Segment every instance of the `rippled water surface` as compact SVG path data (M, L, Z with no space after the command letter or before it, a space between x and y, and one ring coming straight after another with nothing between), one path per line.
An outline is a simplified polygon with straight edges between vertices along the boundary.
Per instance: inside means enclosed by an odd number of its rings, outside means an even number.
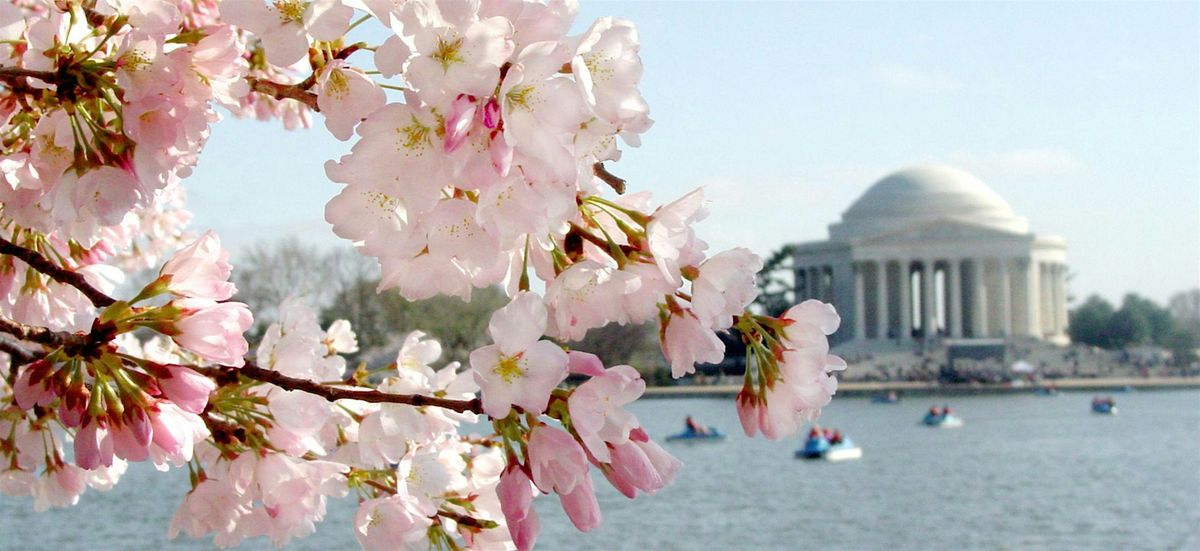
M1028 396L955 397L950 403L967 423L962 429L928 429L916 423L932 401L915 397L896 405L875 405L864 399L838 398L822 417L825 424L843 429L865 449L861 460L833 464L792 459L799 441L772 442L740 436L731 399L643 400L633 408L650 432L659 438L678 430L686 413L734 434L724 443L666 446L687 464L674 485L651 497L628 501L597 479L605 524L582 537L573 531L553 496L538 499L543 528L539 549L1177 549L1200 550L1200 391L1149 391L1117 395L1120 416L1090 414L1090 394L1067 393L1055 398ZM205 549L205 540L165 540L166 526L186 487L186 472L162 475L138 465L111 493L88 492L76 508L34 515L31 500L0 497L0 548L12 549ZM339 549L356 547L349 526L354 503L337 502L315 536L296 542L295 549ZM249 541L243 548L267 548L264 542Z

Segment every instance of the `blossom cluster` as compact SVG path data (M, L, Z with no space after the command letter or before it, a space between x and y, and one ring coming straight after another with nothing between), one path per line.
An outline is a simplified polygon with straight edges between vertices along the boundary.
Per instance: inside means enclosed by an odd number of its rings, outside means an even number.
M571 36L579 6L572 0L312 0L18 0L0 5L0 226L0 360L0 492L33 496L36 509L74 504L86 488L109 489L131 461L189 470L191 488L171 523L170 535L211 536L220 547L263 536L279 547L312 533L325 515L328 499L353 494L360 501L353 532L364 549L531 549L540 530L532 499L554 493L572 523L585 533L602 522L593 476L597 472L625 497L654 494L671 483L682 464L654 441L626 406L641 397L647 384L634 366L609 365L573 344L604 325L656 323L665 362L676 379L725 356L720 332L733 331L746 343L750 361L736 408L747 436L789 437L831 400L842 361L829 353L828 339L841 321L829 305L809 300L774 318L752 311L761 259L743 247L710 254L694 227L708 214L703 189L663 203L634 191L607 169L653 125L639 87L643 72L637 28L629 21L605 16ZM349 154L326 163L326 176L340 186L324 210L334 233L380 264L380 289L415 301L441 294L469 300L474 289L500 285L510 300L489 318L487 344L470 351L468 365L438 364L442 347L422 331L409 332L393 363L376 371L346 365L358 347L353 329L342 319L322 328L307 305L290 298L251 354L249 308L236 299L229 254L213 232L192 237L183 182L196 164L219 109L300 128L318 112L331 136L352 143ZM127 273L160 265L156 274L130 298L111 297ZM349 38L366 21L378 24L378 44ZM487 420L490 432L464 436L465 426Z

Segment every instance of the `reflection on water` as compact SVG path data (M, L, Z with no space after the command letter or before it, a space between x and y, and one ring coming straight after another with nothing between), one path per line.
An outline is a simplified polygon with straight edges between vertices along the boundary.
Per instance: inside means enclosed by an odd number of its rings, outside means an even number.
M580 536L570 526L553 496L538 500L543 529L539 549L932 549L1005 548L1200 549L1200 391L1119 393L1119 416L1103 416L1090 413L1090 394L1064 393L1058 397L1014 396L954 397L950 403L967 424L955 430L930 429L917 424L932 399L912 398L895 405L870 404L867 399L836 399L821 421L844 431L865 449L862 460L831 464L793 459L799 440L772 442L741 437L731 399L642 400L633 409L653 436L660 439L680 430L687 414L732 434L724 443L667 445L686 465L675 484L656 495L630 502L597 480L605 523L594 532ZM187 539L165 542L165 530L186 485L186 473L159 474L138 465L112 493L87 492L79 507L34 515L30 500L0 497L0 514L9 524L0 536L0 547L9 549L120 549L203 549L208 542ZM296 549L341 549L355 546L349 527L353 502L336 502L317 535L297 542ZM265 542L254 541L243 548L268 548Z

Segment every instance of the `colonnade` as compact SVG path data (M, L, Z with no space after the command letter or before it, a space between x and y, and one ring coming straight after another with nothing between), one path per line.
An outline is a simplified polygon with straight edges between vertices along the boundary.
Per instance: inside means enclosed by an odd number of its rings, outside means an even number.
M850 264L849 278L835 279L834 275L846 273L829 264L800 265L795 268L797 297L801 299L815 298L837 304L843 311L843 317L853 324L853 339L888 339L943 336L954 338L970 338L1025 336L1040 338L1060 337L1065 334L1067 323L1066 266L1059 262L1040 260L1034 257L981 257L967 258L897 258L857 261ZM840 285L852 285L852 312L834 300L843 292Z

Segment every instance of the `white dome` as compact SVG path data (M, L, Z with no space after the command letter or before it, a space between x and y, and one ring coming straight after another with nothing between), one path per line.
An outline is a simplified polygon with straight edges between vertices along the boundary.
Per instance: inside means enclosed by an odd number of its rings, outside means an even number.
M830 226L830 240L842 241L887 233L939 220L953 220L1015 233L1029 233L1026 219L1017 216L1006 201L975 176L955 168L937 165L904 169L894 173L875 183L843 213L842 221Z

